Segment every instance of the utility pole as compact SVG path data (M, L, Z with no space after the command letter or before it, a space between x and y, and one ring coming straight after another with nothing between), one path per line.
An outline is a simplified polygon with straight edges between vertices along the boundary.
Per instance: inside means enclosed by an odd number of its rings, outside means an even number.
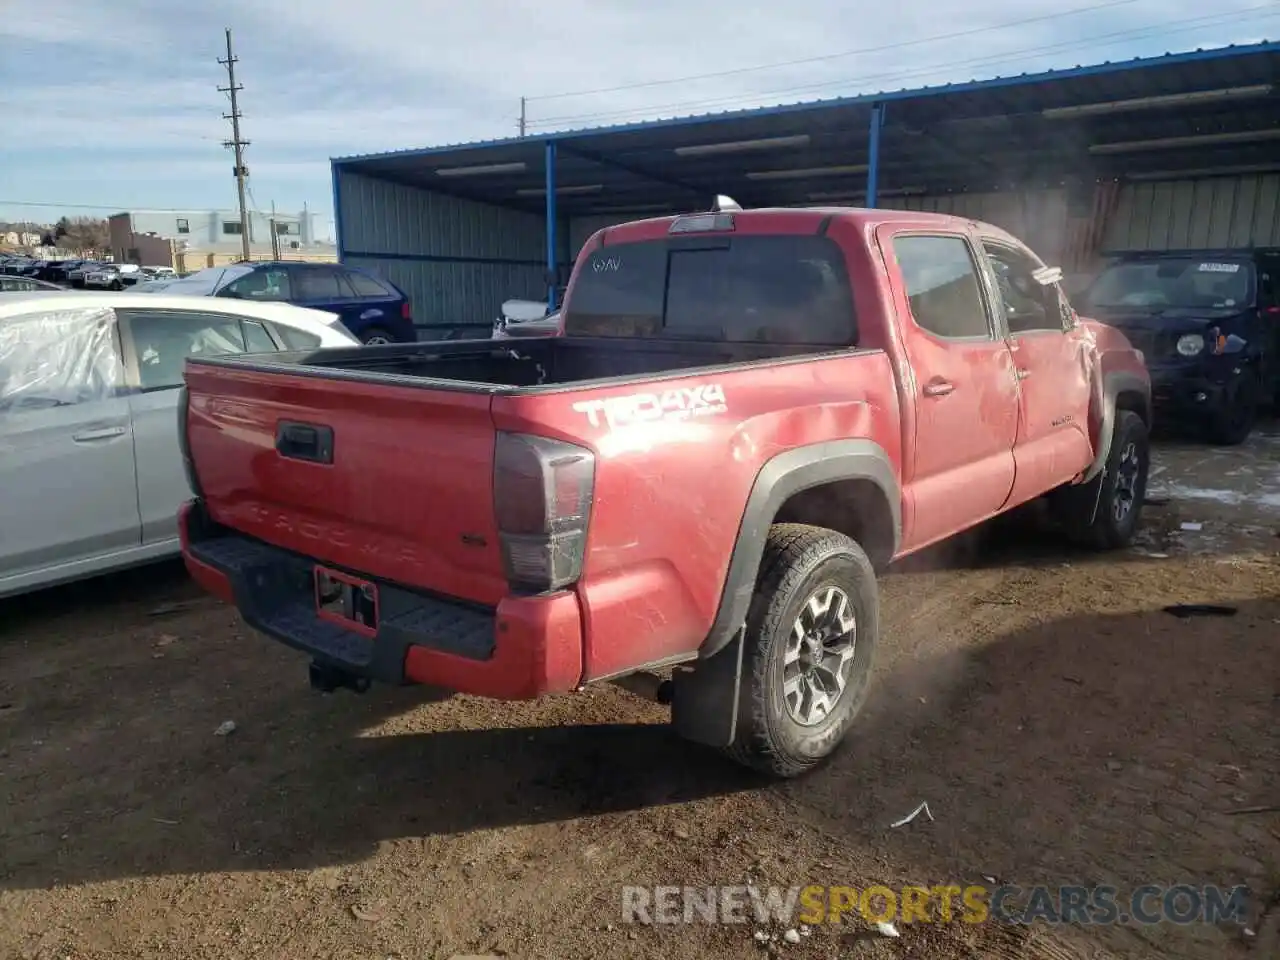
M521 105L519 121L519 134L520 138L526 137L527 115L527 101L525 97L521 97Z
M219 63L227 67L229 86L225 88L219 87L219 91L230 94L231 113L222 115L224 119L229 119L232 124L233 139L224 142L224 147L233 148L235 160L234 173L237 183L241 232L241 239L243 260L250 260L250 244L249 221L246 206L246 194L245 181L247 170L243 160L243 148L250 144L241 139L239 123L242 114L238 111L237 93L244 87L235 83L234 66L237 61L232 52L231 30L225 29L227 56L225 60L219 59Z
M280 256L279 240L276 220L276 212L274 200L271 205L272 212L270 222L272 257L274 261L280 261Z

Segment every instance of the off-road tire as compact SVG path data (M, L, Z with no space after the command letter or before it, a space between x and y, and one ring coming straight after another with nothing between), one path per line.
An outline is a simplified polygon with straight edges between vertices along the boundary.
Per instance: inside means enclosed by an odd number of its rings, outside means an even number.
M743 655L742 680L735 741L726 751L733 760L773 777L793 778L818 766L840 746L863 705L869 691L878 632L878 587L871 561L860 546L845 535L823 528L800 524L776 524L770 530L746 623ZM783 692L783 671L787 642L800 611L816 591L834 585L847 596L855 619L855 645L846 685L827 717L813 726L803 726L789 715Z
M1150 465L1149 429L1137 413L1126 410L1118 410L1104 472L1080 490L1071 490L1069 497L1064 500L1057 514L1069 538L1077 543L1098 550L1116 550L1129 545L1139 525ZM1135 445L1138 462L1138 470L1130 508L1121 520L1116 517L1115 508L1120 496L1122 458L1130 443Z
M1216 446L1238 446L1247 440L1253 429L1257 419L1262 398L1262 389L1258 379L1254 374L1247 372L1234 386L1220 408L1212 413L1204 426L1206 439Z

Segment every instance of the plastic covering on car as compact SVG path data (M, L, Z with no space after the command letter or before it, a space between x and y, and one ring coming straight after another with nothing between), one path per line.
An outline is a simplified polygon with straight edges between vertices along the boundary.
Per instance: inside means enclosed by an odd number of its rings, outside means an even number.
M254 267L243 265L230 265L223 267L213 267L204 269L181 278L166 278L148 282L136 289L151 293L163 292L167 295L198 296L211 296L232 281L254 271Z
M113 310L101 307L80 307L45 311L0 319L0 413L68 405L111 397L122 379L120 358L116 348Z

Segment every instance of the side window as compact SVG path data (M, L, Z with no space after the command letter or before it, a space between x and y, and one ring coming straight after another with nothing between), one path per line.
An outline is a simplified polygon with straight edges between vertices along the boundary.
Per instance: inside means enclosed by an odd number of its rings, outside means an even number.
M245 319L242 323L246 351L251 353L274 352L278 349L274 341L263 324L258 321Z
M364 274L353 271L346 271L344 275L352 287L356 296L364 298L385 298L392 295L389 290L385 289L377 280Z
M1064 328L1061 298L1056 285L1041 284L1033 277L1039 266L1020 251L994 244L985 244L984 249L991 263L995 281L1010 334L1016 334L1037 331L1053 331L1062 332Z
M292 299L288 272L282 268L255 270L231 282L223 291L224 295L240 299L259 301L284 302Z
M322 339L317 335L282 324L274 324L273 329L288 350L306 350L319 349Z
M240 318L233 315L208 314L171 310L129 310L127 315L140 387L146 391L175 388L182 385L185 361L188 356L215 356L246 352L246 341Z
M920 327L937 336L950 339L992 337L990 326L981 291L978 270L965 238L949 236L900 236L893 239L892 248L904 281L913 318Z
M337 271L322 267L303 267L294 269L298 292L298 300L332 300L341 298L343 294L339 285Z

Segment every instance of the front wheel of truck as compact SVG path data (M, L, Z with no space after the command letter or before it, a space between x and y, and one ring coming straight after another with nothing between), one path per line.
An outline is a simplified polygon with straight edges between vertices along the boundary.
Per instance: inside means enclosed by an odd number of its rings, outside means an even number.
M1104 471L1090 483L1063 491L1058 504L1058 516L1072 541L1099 550L1113 550L1128 546L1137 530L1145 497L1150 458L1148 428L1139 415L1131 411L1121 409L1117 414L1110 448Z
M732 758L765 774L789 779L808 771L830 756L844 739L868 695L878 631L878 590L872 563L857 542L832 530L801 524L779 524L771 527L745 628L741 692L736 736L728 751Z

